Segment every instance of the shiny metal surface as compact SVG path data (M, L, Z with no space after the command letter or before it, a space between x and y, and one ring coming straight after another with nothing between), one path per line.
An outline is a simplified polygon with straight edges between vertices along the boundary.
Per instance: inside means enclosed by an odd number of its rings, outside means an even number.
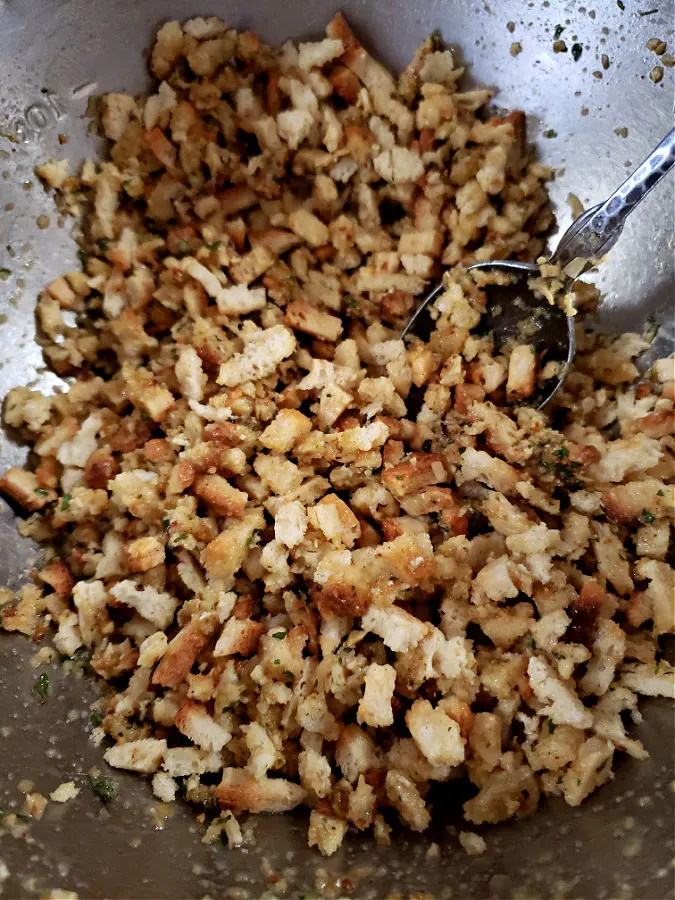
M160 831L149 784L115 772L121 790L108 809L87 788L87 768L101 763L101 752L87 740L89 704L98 695L95 683L65 678L56 666L47 667L52 685L47 703L40 704L31 689L38 671L27 664L37 647L3 634L0 647L0 810L20 809L19 780L29 777L45 795L63 780L75 780L82 793L67 805L51 803L26 840L0 836L0 880L6 897L40 896L53 887L77 891L81 897L314 897L318 895L374 897L425 891L438 898L615 897L663 898L672 896L672 712L667 703L644 704L645 722L637 730L653 756L644 764L623 758L614 781L577 810L550 803L524 823L483 829L489 848L483 857L467 857L456 842L457 819L444 820L443 810L457 803L452 785L436 800L438 856L426 857L429 838L398 837L392 848L375 848L357 837L328 861L306 850L302 817L260 818L255 827L256 844L243 852L202 844L193 811L179 805ZM366 43L387 63L401 67L424 36L437 27L468 64L470 80L499 86L498 106L526 109L542 159L558 170L551 190L562 230L572 220L566 199L571 191L587 206L599 202L672 126L673 68L655 85L647 76L658 60L644 45L653 36L672 42L673 0L580 2L569 0L432 0L344 1L340 5ZM55 388L59 379L44 370L32 312L41 285L77 261L68 223L62 223L32 175L34 165L48 157L77 159L98 151L98 139L88 133L87 97L108 89L140 91L147 82L143 53L159 20L215 12L233 24L251 26L270 42L319 35L336 6L329 0L307 0L302 4L251 0L0 0L0 132L19 141L0 139L0 267L12 273L0 283L0 395L19 383ZM663 322L653 350L663 356L673 338L673 184L660 184L649 203L627 224L621 248L597 276L606 298L600 319L607 328L640 330L647 315ZM17 539L12 515L3 502L0 512L0 583L20 584L36 549ZM552 51L556 25L564 27L564 39L583 45L581 59ZM3 436L0 465L22 461L26 451ZM523 48L515 58L510 51L514 41Z
M563 235L551 257L551 262L564 266L576 259L587 260L585 268L590 267L592 259L602 257L613 248L621 233L628 217L657 184L669 174L675 164L675 128L673 128L625 180L605 201L593 207L577 219Z

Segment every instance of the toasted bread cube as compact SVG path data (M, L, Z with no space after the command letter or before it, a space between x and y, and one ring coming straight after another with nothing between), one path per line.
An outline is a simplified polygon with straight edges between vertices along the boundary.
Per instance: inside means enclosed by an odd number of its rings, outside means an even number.
M423 754L432 765L445 765L456 766L462 763L465 757L465 742L461 735L458 723L439 708L434 708L429 701L417 699L406 715L406 723L415 742Z
M299 411L294 409L281 409L274 420L267 426L260 436L259 440L262 446L276 453L283 454L288 453L294 445L298 441L312 430L312 424L310 419Z
M168 640L164 631L157 631L145 638L140 646L139 651L138 665L141 667L152 667L160 660L166 651L168 646Z
M308 846L316 846L323 856L329 856L335 853L341 845L347 832L348 824L345 820L325 814L313 809L310 814L310 821L308 833Z
M305 109L294 109L282 110L277 116L277 126L280 137L288 144L289 148L293 150L297 149L309 134L314 123L314 118L311 112Z
M201 499L218 515L241 518L244 514L248 499L248 494L233 487L226 478L215 474L206 474L198 477L194 484L194 493Z
M216 622L197 621L184 626L171 640L152 677L152 683L166 688L176 688L184 681L198 657L208 642L210 635L215 628Z
M394 720L391 702L393 697L396 679L396 671L393 666L387 664L381 665L373 663L366 670L364 686L364 694L359 702L357 714L357 721L373 727L386 727L392 725Z
M35 474L18 467L12 467L6 471L0 480L0 489L24 508L30 510L38 510L43 508L49 503L56 499L57 495L54 491L41 488Z
M298 770L302 786L320 798L325 797L330 791L332 787L332 770L329 762L322 754L310 747L299 754L298 763Z
M580 729L585 729L592 726L593 718L591 711L585 708L575 691L563 682L550 667L544 659L534 655L528 662L528 676L530 685L535 695L540 702L549 704L542 707L540 713L547 716L557 725L567 724Z
M54 299L58 301L60 307L66 309L74 309L78 304L79 299L76 293L62 275L49 284L46 289L47 293Z
M649 478L639 481L631 481L625 484L613 486L602 496L602 505L607 516L611 521L621 524L629 524L632 520L637 519L646 511L656 519L665 518L672 515L675 510L675 492L663 482L653 478Z
M258 245L243 257L232 264L229 271L231 277L234 283L248 285L266 272L273 264L276 260L276 256L268 249L262 245Z
M261 509L255 509L245 514L242 520L230 525L205 547L202 556L202 562L211 578L230 578L239 570L250 550L250 543L255 531L265 527L265 519Z
M288 218L289 227L296 234L312 247L318 247L330 243L330 233L328 228L317 216L305 209L299 208L291 213Z
M252 773L243 769L225 768L221 782L216 789L216 795L222 808L238 811L248 811L253 813L266 812L285 812L295 808L302 803L306 795L305 789L285 779L264 777L259 779Z
M161 592L150 585L142 586L131 580L123 580L114 585L110 591L115 600L136 610L139 614L162 630L166 629L171 623L179 603L178 598L169 593Z
M248 619L240 619L230 618L225 625L213 651L214 657L222 657L234 655L249 656L256 651L261 637L265 629L265 624Z
M160 385L152 383L146 386L140 394L137 402L154 421L161 421L166 415L175 405L175 400L171 392L166 388Z
M133 771L150 773L156 771L159 767L167 748L167 740L154 738L140 738L142 739L117 744L106 751L103 756L108 764L114 767Z
M384 151L373 159L373 165L377 173L386 181L393 184L403 184L417 181L424 173L424 164L418 153L403 147L394 146L390 149Z
M335 494L327 494L314 507L309 509L310 521L321 530L327 539L338 546L345 546L351 549L361 533L361 527L357 518L348 505Z
M212 752L218 752L231 740L231 734L215 721L203 705L192 700L187 700L181 707L175 719L176 728L201 749Z
M353 396L336 384L324 386L319 399L319 408L316 421L319 429L323 431L327 428L331 427L340 417L353 403Z
M319 68L323 66L328 62L340 56L345 51L343 40L327 38L321 41L309 43L303 43L299 44L298 63L299 67L307 71L313 68Z
M144 572L164 562L165 554L165 548L163 542L156 537L149 536L136 539L128 544L126 548L126 554L128 567L131 572Z
M509 402L529 397L534 393L535 387L537 358L535 345L517 345L512 351L509 361L506 391Z
M375 743L368 733L353 722L347 726L342 733L335 747L335 761L340 768L345 778L352 783L356 783L360 775L366 773L369 769L377 768L381 765Z
M411 494L419 492L422 488L441 483L447 480L447 475L442 457L438 454L428 453L412 453L405 462L390 467L382 473L382 481L392 494L399 499Z
M286 308L284 322L292 328L312 335L317 338L331 342L337 341L342 332L342 324L339 318L317 308L309 302L301 299L291 302Z
M372 606L363 617L362 624L363 628L376 634L382 638L386 646L397 652L405 652L414 647L425 637L430 627L406 611L396 606L381 608Z
M217 381L219 384L233 387L248 381L255 381L266 377L274 373L280 363L295 351L296 341L292 332L281 324L261 331L248 338L241 353L237 354L221 366Z
M266 486L274 493L280 496L290 493L298 489L302 483L303 476L296 464L282 456L271 454L261 454L254 461L253 468Z
M307 529L307 516L304 505L299 501L295 500L283 503L276 511L274 528L275 528L275 539L287 547L292 548L300 544L304 537Z
M413 831L424 831L430 823L431 818L424 801L413 781L401 772L391 768L387 773L385 783L386 794L391 803L398 811L402 818Z
M507 495L512 495L516 490L516 485L525 478L521 473L506 462L483 451L467 447L462 457L461 467L456 479L459 485L467 481L477 480L491 488Z
M159 29L151 55L151 71L157 78L163 78L168 75L182 51L185 38L179 22L170 20Z
M398 252L402 255L412 255L425 254L434 257L440 256L443 245L443 233L439 231L412 231L408 232L404 232L399 239Z

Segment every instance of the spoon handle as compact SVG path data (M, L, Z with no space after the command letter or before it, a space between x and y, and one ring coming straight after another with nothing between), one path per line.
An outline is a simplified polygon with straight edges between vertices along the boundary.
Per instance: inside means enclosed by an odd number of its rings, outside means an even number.
M588 210L577 219L563 236L553 256L551 261L564 266L576 258L587 259L600 257L610 250L618 238L629 214L675 164L675 127L665 137L637 168L611 195L606 201Z

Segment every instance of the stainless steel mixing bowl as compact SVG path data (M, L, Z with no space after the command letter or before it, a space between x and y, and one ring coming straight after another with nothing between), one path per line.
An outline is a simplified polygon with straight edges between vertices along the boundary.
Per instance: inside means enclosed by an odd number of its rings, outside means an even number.
M51 888L69 889L84 897L315 897L321 891L333 896L375 897L426 892L437 898L538 897L671 897L673 892L673 717L667 702L644 703L645 721L637 731L652 755L644 764L622 758L615 779L577 809L550 802L526 822L483 829L489 851L481 857L466 857L455 839L459 821L443 811L457 805L459 788L451 784L436 798L436 830L421 839L398 836L391 848L378 848L358 836L329 861L306 849L303 817L259 818L253 847L233 852L221 844L203 845L193 811L179 805L160 831L156 803L145 781L115 772L120 794L108 810L91 794L86 783L86 769L101 762L101 752L87 740L88 705L97 695L97 685L50 670L52 688L48 703L40 704L31 689L36 673L27 662L37 647L4 634L0 638L0 810L20 808L19 780L29 778L44 795L64 780L74 780L83 790L73 803L49 805L42 821L33 824L27 840L0 835L0 892L9 897L42 895ZM526 109L541 158L558 170L551 190L561 228L570 224L569 192L588 205L601 199L671 126L674 69L667 69L659 85L648 78L658 59L644 45L653 36L672 42L673 0L443 0L343 0L341 6L367 45L391 66L401 67L427 33L437 28L466 61L470 80L498 86L497 105ZM335 9L335 0L308 0L298 4L261 0L0 0L0 270L11 270L0 282L0 395L19 383L53 387L59 379L44 370L39 347L34 343L34 303L41 286L77 261L68 223L61 223L33 175L33 167L47 156L78 159L99 149L85 116L88 96L107 90L140 91L147 82L144 57L155 24L168 18L215 12L234 25L252 26L268 41L318 36ZM653 348L660 356L671 350L673 331L673 184L661 186L628 225L621 243L598 277L606 298L600 319L608 330L641 329L650 315L662 324ZM0 583L20 584L36 550L17 538L12 514L4 504L0 510ZM26 449L2 438L0 466L22 462ZM568 46L582 44L581 58L552 51L558 25ZM426 854L430 837L438 844L438 855Z

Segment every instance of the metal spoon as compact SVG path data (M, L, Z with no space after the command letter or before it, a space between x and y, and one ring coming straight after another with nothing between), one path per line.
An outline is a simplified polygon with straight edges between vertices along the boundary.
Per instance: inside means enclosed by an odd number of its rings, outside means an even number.
M538 354L565 362L556 378L546 383L544 394L537 404L538 410L546 405L559 390L575 356L575 337L574 318L568 316L557 306L553 306L529 289L525 282L526 276L537 276L541 273L539 264L507 260L492 260L468 265L467 270L504 271L517 276L517 284L509 286L493 286L483 324L486 331L493 331L497 346L521 332L525 314L534 319L533 342ZM614 246L630 213L675 164L675 127L607 200L587 210L575 220L563 235L548 263L560 266L563 270L574 261L573 277L577 278L592 266ZM441 283L428 294L408 322L402 333L402 339L413 330L422 312L445 292Z

